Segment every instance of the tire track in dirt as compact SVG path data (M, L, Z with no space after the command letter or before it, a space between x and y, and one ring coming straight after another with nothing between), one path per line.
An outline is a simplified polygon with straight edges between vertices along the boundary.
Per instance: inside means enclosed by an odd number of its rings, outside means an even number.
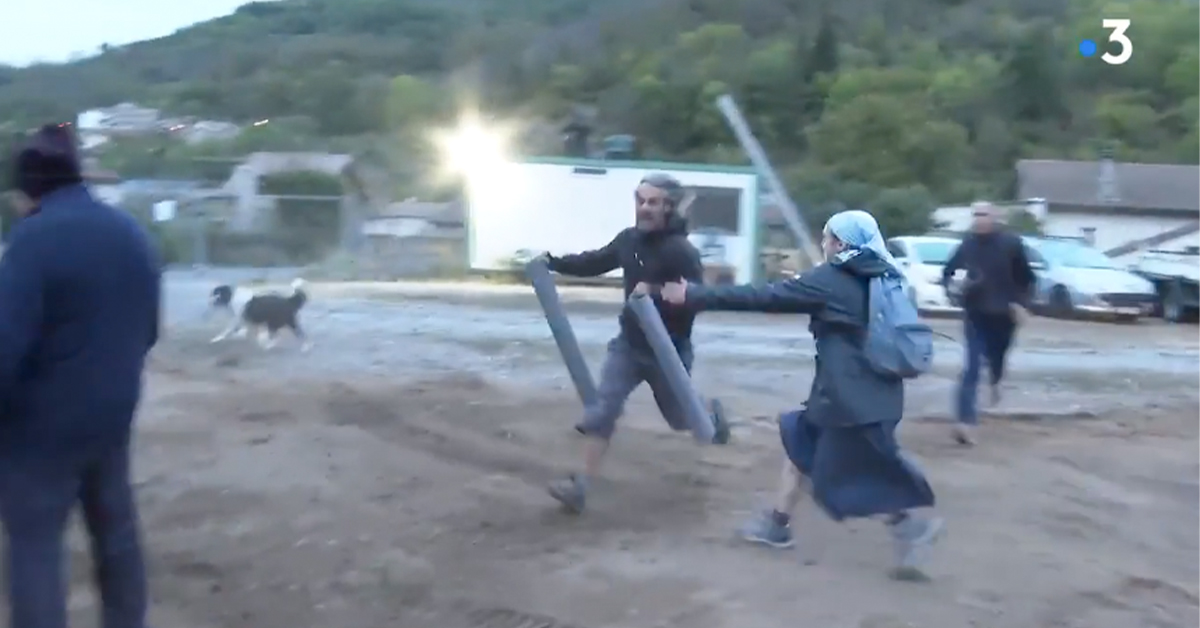
M465 600L459 600L448 604L434 605L408 612L406 618L409 622L422 621L421 625L436 626L440 628L585 628L577 624L570 623L554 617Z
M1196 625L1200 618L1200 602L1196 593L1179 585L1151 577L1127 576L1107 587L1080 591L1065 597L1049 601L1040 614L1038 624L1052 628L1085 628L1096 623L1098 619L1123 620L1132 626L1147 628L1184 628Z
M701 525L705 519L712 483L700 473L679 473L678 464L665 465L650 454L659 444L655 438L644 444L645 454L635 451L621 452L609 465L614 471L597 482L597 492L605 492L604 501L619 500L619 507L594 509L585 519L558 514L552 501L545 494L544 484L577 462L565 456L579 452L579 438L572 432L526 434L527 417L512 417L512 412L526 412L523 408L505 406L504 393L479 382L451 380L425 382L396 392L382 393L370 386L353 386L342 381L330 386L324 399L326 416L333 424L358 427L403 449L412 449L477 470L481 478L471 486L481 494L469 512L454 511L423 523L477 541L440 548L440 557L453 562L478 560L481 553L510 559L557 552L571 544L605 544L614 530L624 534ZM541 407L552 410L566 404L548 400Z

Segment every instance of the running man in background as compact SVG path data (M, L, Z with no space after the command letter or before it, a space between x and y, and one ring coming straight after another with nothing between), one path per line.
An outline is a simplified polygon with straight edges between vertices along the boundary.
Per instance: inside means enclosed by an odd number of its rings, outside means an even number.
M991 405L999 403L1007 355L1015 336L1016 329L1026 316L1026 308L1036 281L1020 236L1007 230L999 220L996 208L991 203L980 201L973 204L972 231L964 239L944 268L942 280L943 285L949 287L956 271L966 270L966 278L961 287L961 300L963 308L964 362L955 404L957 422L954 432L955 439L962 445L975 445L978 420L978 386L983 363L988 365Z
M740 532L745 540L779 548L791 547L794 542L790 524L793 513L806 492L837 522L850 518L883 517L897 551L895 578L918 579L929 550L944 530L943 519L922 517L909 511L934 506L935 494L919 468L901 453L895 434L903 413L905 383L903 378L885 376L872 367L864 346L868 328L869 284L875 277L902 281L874 218L865 211L843 211L828 220L821 243L828 262L786 281L761 286L703 286L684 283L667 285L662 291L664 300L698 311L751 311L811 315L809 327L816 344L816 371L805 409L780 416L781 439L786 455L778 495L770 510L751 520Z
M665 304L656 293L665 283L683 280L702 283L703 270L698 251L687 239L686 218L678 212L685 191L678 180L666 174L651 174L644 178L634 192L636 225L622 231L604 248L572 255L556 256L546 255L548 267L556 273L578 277L596 277L621 268L626 300L635 293L653 297L672 342L689 373L693 362L691 335L695 314L690 310ZM578 513L584 510L589 483L598 473L627 398L643 382L648 383L663 417L672 429L680 431L689 429L684 408L675 398L633 313L625 308L619 316L620 333L609 342L599 381L596 402L585 410L584 420L575 427L585 438L583 470L551 485L549 493L569 510ZM711 409L715 428L714 442L721 445L729 441L729 429L715 400Z

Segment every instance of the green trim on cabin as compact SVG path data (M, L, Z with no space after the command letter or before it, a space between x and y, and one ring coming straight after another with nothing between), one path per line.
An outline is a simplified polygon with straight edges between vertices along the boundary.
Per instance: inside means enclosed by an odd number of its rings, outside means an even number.
M548 156L544 157L525 157L517 160L518 163L529 164L556 165L613 169L656 170L740 174L758 174L752 166L693 163L683 163L656 161L632 161Z

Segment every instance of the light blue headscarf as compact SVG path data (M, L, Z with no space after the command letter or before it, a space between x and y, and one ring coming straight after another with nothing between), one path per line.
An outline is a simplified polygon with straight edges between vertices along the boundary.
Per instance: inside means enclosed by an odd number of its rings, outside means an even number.
M898 268L896 261L889 252L876 220L870 213L860 210L849 210L840 212L832 216L827 222L824 229L839 240L853 249L864 250L870 250L894 269Z

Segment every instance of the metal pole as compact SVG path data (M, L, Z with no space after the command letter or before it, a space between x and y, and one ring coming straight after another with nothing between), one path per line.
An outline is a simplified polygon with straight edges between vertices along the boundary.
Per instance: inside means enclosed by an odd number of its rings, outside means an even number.
M192 268L202 268L208 266L207 217L207 208L203 206L204 200L193 198L180 203L181 208L177 217L184 225L190 236L192 252ZM184 213L183 209L189 210Z
M535 292L560 353L579 396L585 407L593 405L597 397L596 386L558 295L553 277L544 258L538 257L529 262L526 267L526 274Z
M629 299L628 306L637 318L643 332L649 343L658 364L666 378L673 394L684 412L686 419L696 441L701 444L712 444L715 432L715 426L699 395L693 387L690 375L684 366L669 335L658 311L651 298L644 295L635 295Z
M760 176L764 178L774 193L784 218L796 237L798 242L812 265L820 264L823 260L818 244L801 218L801 214L779 179L764 150L749 127L732 96L727 94L719 97L716 104Z
M203 217L198 217L193 219L193 244L194 250L193 254L194 262L194 266L204 268L208 266L206 222Z

